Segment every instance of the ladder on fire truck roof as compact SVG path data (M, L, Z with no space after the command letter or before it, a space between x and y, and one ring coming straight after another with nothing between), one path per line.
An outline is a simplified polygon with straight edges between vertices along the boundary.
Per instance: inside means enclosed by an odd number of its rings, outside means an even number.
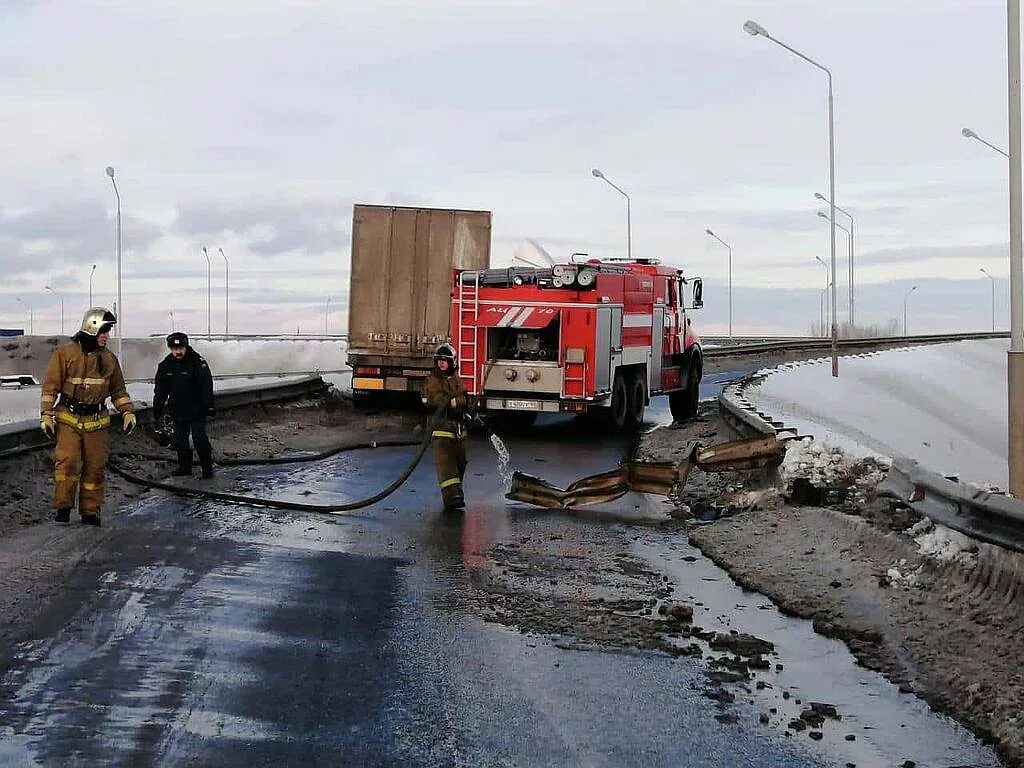
M472 284L466 282L467 272L461 272L458 279L456 299L458 319L457 336L456 340L460 378L467 378L466 373L468 369L468 380L475 382L477 359L477 327L476 322L470 323L471 339L466 339L465 335L466 325L465 321L470 318L474 321L478 320L479 309L480 271L474 271L470 274L473 280Z

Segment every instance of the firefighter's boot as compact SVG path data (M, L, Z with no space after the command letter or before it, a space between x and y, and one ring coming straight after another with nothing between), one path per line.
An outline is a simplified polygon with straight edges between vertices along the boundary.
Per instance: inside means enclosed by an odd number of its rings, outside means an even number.
M170 474L175 477L192 477L192 451L189 449L177 449L178 467Z
M205 450L197 447L197 452L202 472L202 479L212 479L214 472L211 451L208 443L204 446Z
M69 507L62 507L57 510L55 517L55 521L59 523L69 523L71 510Z
M82 524L91 526L100 527L101 525L101 517L97 514L83 514L81 517Z

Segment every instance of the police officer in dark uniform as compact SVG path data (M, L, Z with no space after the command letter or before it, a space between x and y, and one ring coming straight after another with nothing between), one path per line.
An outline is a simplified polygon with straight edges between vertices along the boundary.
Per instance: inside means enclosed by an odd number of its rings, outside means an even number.
M192 476L192 451L189 444L190 433L202 470L202 477L207 480L213 476L212 450L206 431L206 420L214 411L213 387L212 376L207 363L189 344L187 334L176 332L166 337L170 352L159 365L156 375L153 408L154 420L158 423L162 420L165 404L174 422L174 440L178 458L178 466L172 476Z

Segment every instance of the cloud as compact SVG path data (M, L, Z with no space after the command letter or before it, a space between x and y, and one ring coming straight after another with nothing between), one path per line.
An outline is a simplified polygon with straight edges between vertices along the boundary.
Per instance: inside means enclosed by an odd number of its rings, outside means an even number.
M933 260L943 260L960 259L973 260L983 263L998 259L1006 259L1010 248L1007 243L959 246L913 246L901 248L879 250L857 254L854 261L864 266L873 265L888 265L921 262Z
M39 274L57 265L86 264L109 258L115 247L115 222L100 204L88 202L68 202L18 212L6 211L0 212L0 261L5 277L21 274ZM125 252L142 253L163 236L163 230L158 224L135 217L122 217L122 242Z
M206 203L190 203L179 206L174 226L176 232L191 238L237 237L244 241L251 252L266 256L297 252L312 255L343 251L348 247L350 238L347 223L351 215L351 203L347 201L321 202L272 202L263 201L243 204Z

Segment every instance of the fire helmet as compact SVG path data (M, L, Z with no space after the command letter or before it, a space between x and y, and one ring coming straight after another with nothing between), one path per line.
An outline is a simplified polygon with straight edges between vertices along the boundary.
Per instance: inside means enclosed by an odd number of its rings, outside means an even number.
M80 332L92 337L96 337L102 333L109 333L112 326L117 323L116 316L109 310L103 307L92 307L84 314L80 330Z
M456 370L458 366L457 353L450 343L441 343L436 349L434 353L434 359L435 365L442 359L449 361L451 371Z

